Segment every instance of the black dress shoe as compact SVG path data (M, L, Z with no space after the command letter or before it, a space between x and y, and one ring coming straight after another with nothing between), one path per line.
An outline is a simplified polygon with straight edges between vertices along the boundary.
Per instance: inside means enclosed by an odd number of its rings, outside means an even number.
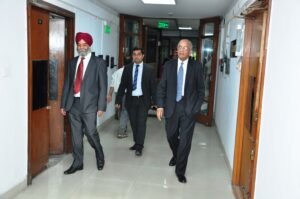
M169 166L175 166L176 165L176 161L175 157L172 157L170 161L169 162Z
M129 150L136 150L136 145L134 145L130 147Z
M142 150L138 150L138 148L135 152L135 155L138 156L142 156Z
M83 166L75 167L71 166L70 168L65 171L64 172L65 175L67 175L75 173L76 171L83 170Z
M104 162L105 164L104 160L99 160L101 161L97 161L97 166L98 170L102 170L104 167Z
M187 181L185 176L183 175L177 175L178 181L182 183L186 183Z

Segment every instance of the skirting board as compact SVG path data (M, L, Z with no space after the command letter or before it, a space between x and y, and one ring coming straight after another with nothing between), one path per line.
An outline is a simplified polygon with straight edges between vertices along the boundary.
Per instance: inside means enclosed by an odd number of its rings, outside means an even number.
M15 197L22 191L27 188L27 179L24 179L24 180L15 186L11 188L11 189L4 193L5 194L0 195L0 199L10 199Z

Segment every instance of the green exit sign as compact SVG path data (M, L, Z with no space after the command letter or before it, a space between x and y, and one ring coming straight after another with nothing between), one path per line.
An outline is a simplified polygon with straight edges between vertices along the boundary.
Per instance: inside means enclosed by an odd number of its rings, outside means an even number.
M111 29L109 25L105 25L104 28L104 32L106 33L110 33L111 31Z
M169 23L165 21L158 21L158 25L157 23L158 27L159 28L164 29L169 28Z

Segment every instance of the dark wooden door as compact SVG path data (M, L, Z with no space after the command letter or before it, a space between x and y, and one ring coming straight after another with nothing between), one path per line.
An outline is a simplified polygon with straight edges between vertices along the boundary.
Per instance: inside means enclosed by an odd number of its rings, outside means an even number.
M204 72L205 90L205 94L204 101L201 107L201 112L197 117L197 121L206 125L210 126L212 123L213 112L214 102L215 86L216 74L217 58L217 54L219 34L219 28L220 20L219 16L214 18L200 19L199 37L198 54L197 58L203 65Z
M142 27L142 18L137 17L128 15L120 15L120 35L119 42L120 40L119 51L119 66L121 66L125 63L126 63L127 59L131 59L131 55L133 47L141 47L143 46L142 39L143 32Z
M29 153L28 172L29 180L40 172L45 168L48 161L49 145L49 123L48 90L49 62L49 14L47 11L31 6L28 8L29 14L29 56L29 80L28 84L29 92L29 145Z

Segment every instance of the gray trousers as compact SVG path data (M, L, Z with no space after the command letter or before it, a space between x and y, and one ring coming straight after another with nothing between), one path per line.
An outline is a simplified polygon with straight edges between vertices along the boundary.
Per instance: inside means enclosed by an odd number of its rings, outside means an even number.
M72 153L74 161L73 162L73 167L79 167L83 165L83 153L84 155L83 146L83 135L85 134L89 143L95 151L97 161L104 161L104 156L102 147L100 143L100 140L99 135L97 131L97 113L82 113L80 110L80 99L78 98L74 98L74 102L71 109L69 113L69 118L71 126L71 130L73 150Z
M125 96L123 96L121 110L120 108L119 127L118 133L123 134L125 134L127 130L127 125L129 120L128 113L125 107Z

